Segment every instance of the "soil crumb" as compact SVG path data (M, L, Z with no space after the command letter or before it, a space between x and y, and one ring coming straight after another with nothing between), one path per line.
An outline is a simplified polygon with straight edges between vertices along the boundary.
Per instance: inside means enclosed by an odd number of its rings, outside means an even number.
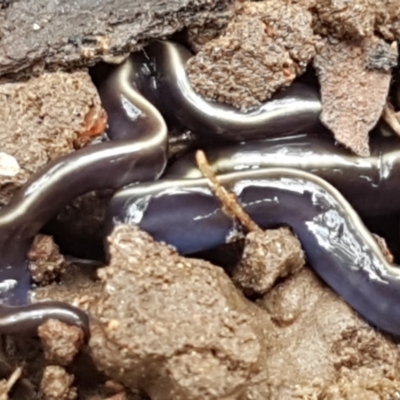
M338 0L334 1L328 0L314 0L313 10L315 14L315 22L314 27L317 32L325 36L333 36L342 39L351 39L355 40L364 38L372 35L374 31L375 16L376 12L375 8L369 0L352 0L354 1Z
M384 39L392 41L400 38L400 21L398 17L398 10L400 3L398 0L382 0L378 2L367 0L354 0L350 1L344 0L304 0L307 7L312 9L314 16L314 28L316 32L326 36L330 36L342 39L348 39L357 40L372 36L375 32L380 34Z
M313 61L316 69L321 87L322 112L320 118L323 123L332 131L337 141L347 147L360 156L370 156L369 141L369 133L378 121L385 106L391 80L390 69L397 63L397 46L388 44L375 37L365 38L362 42L353 42L326 40L325 45Z
M41 384L41 390L44 396L44 400L73 400L77 399L77 392L75 387L73 387L74 376L67 373L63 367L57 366L49 366L45 368Z
M273 326L268 326L270 340L266 374L268 383L274 388L274 398L289 398L376 399L394 399L398 394L400 375L398 367L400 360L400 353L396 344L363 321L359 316L332 291L323 284L309 268L304 268L277 285L261 300L257 302L263 309L267 311Z
M78 327L74 326L70 326L60 321L51 319L41 325L38 330L38 334L42 341L45 357L50 362L64 366L66 366L71 363L74 358L80 351L84 341L84 332Z
M196 91L207 99L232 105L244 111L249 111L269 99L274 92L288 85L305 71L307 65L313 61L321 86L323 111L320 119L333 133L336 140L360 156L369 156L368 135L380 117L389 91L391 69L397 65L398 53L395 40L400 38L400 22L397 11L400 4L398 0L386 0L375 4L368 0L358 0L352 1L308 0L284 2L277 0L265 0L257 2L239 1L235 16L224 29L211 29L210 40L199 31L195 48L198 53L189 60L186 67L190 81Z
M184 399L220 399L243 393L251 378L261 367L264 362L260 344L260 328L252 313L253 305L245 300L222 269L200 260L182 258L170 247L153 241L149 235L134 227L119 225L109 238L111 264L97 272L104 285L104 293L91 309L98 322L92 326L89 344L92 356L98 366L105 374L129 387L144 390L153 400Z
M101 284L96 278L96 267L91 265L75 263L68 261L66 267L60 275L58 281L45 286L38 287L32 294L32 301L36 302L55 299L56 300L66 302L75 306L79 307L85 311L89 311L91 305L99 295L101 292Z
M294 79L305 71L307 65L316 54L317 43L312 30L312 16L308 11L295 4L286 4L280 1L264 1L259 3L245 2L239 5L234 18L227 26L219 37L208 42L202 48L187 64L187 70L190 81L196 91L207 99L230 104L245 111L254 108L271 97L278 89L289 85Z
M33 281L42 285L46 285L52 282L65 270L66 266L65 258L59 251L58 247L51 236L43 235L40 234L35 236L33 243L27 257L29 261L29 268Z
M210 21L206 21L199 26L195 26L187 29L186 34L186 38L190 47L195 53L199 52L206 43L219 36L230 21L233 17L232 8L226 11L221 13L218 18Z
M94 125L99 118L104 125L104 114L97 91L89 75L85 72L78 71L71 73L60 72L52 73L46 73L37 78L33 78L23 83L8 83L0 85L0 123L2 127L0 132L1 152L15 159L19 166L18 172L14 174L0 174L0 207L5 205L18 188L26 182L30 176L50 161L75 150L74 142L82 136L86 138L88 130L92 130Z
M304 258L304 254L299 241L291 232L287 227L275 230L270 230L259 232L251 232L246 236L243 254L240 261L232 273L233 282L248 296L263 295L267 293L275 283L278 278L282 278L294 273L304 266L305 262Z
M68 272L61 276L61 284L38 288L35 298L67 301L88 310L91 316L91 339L68 368L75 377L78 393L93 393L91 399L99 400L126 393L128 398L143 399L138 393L145 393L152 399L196 400L228 398L232 400L328 398L353 399L395 399L400 385L400 351L393 341L370 326L335 293L322 283L308 266L283 277L274 274L274 258L263 266L263 273L269 272L269 263L275 280L264 296L254 303L246 299L235 287L222 269L204 261L181 257L170 247L156 242L138 228L121 225L115 229L109 240L111 260L108 266L97 271L100 281L84 267L70 266ZM288 260L298 245L282 246L281 260ZM250 271L257 271L259 258L254 254L246 260ZM81 370L90 371L90 378L85 378ZM271 230L267 236L267 249L269 235L279 234Z

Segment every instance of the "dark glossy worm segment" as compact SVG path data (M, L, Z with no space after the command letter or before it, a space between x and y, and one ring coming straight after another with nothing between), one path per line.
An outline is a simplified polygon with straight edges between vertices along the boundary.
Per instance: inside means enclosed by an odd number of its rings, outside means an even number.
M153 43L144 49L148 62L148 86L144 90L149 98L156 106L170 123L189 130L202 136L218 136L222 139L236 141L270 137L309 131L320 125L318 123L321 107L318 90L311 86L300 83L294 83L289 87L280 91L271 99L253 111L245 113L233 107L219 103L208 101L196 93L191 86L184 66L192 54L186 48L179 44L167 41Z
M285 225L291 227L301 242L309 262L318 275L349 304L365 318L380 329L393 334L400 335L400 270L386 261L375 241L355 211L338 191L327 182L311 174L298 170L270 168L220 175L219 178L223 185L235 193L247 212L263 229ZM153 183L146 183L119 192L112 201L113 221L138 224L155 238L173 245L184 255L212 248L228 241L238 228L221 211L219 202L210 191L207 180L202 179L164 180Z
M8 205L0 210L0 300L0 332L18 331L23 332L27 329L31 331L46 319L51 317L83 326L87 325L88 318L85 313L78 309L62 303L49 302L27 305L30 288L30 276L27 265L26 254L31 245L33 237L47 221L73 199L78 196L90 191L106 188L118 189L132 182L149 181L159 178L166 165L166 150L167 130L165 122L157 110L134 89L133 84L135 68L135 60L131 58L114 72L109 78L112 84L107 81L101 90L102 96L120 100L120 106L109 111L113 120L110 132L111 141L92 145L60 158L50 163L35 175L30 180L14 197Z
M83 329L86 335L89 333L89 317L85 312L76 307L61 302L51 301L47 301L30 304L17 306L2 306L0 309L0 332L3 334L22 334L35 335L39 326L49 319L58 319L68 324L77 326Z
M360 157L339 146L335 145L331 137L320 135L302 135L218 146L214 146L207 151L207 157L216 174L270 167L284 167L293 168L313 173L326 180L338 189L359 213L364 216L371 216L395 213L400 212L400 202L393 200L400 198L400 141L398 137L383 137L378 131L371 139L371 157ZM198 178L201 174L194 162L194 154L190 153L173 164L166 172L165 178L171 179Z

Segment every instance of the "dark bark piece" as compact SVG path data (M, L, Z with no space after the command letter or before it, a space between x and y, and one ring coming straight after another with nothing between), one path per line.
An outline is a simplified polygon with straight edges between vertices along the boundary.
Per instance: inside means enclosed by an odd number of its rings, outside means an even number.
M232 7L234 0L176 0L172 1L146 0L86 0L76 1L38 0L34 1L22 0L10 4L6 9L0 11L0 75L20 73L39 72L45 68L88 66L101 60L119 62L131 52L136 50L152 39L161 38L187 27L191 27L218 19L221 13Z

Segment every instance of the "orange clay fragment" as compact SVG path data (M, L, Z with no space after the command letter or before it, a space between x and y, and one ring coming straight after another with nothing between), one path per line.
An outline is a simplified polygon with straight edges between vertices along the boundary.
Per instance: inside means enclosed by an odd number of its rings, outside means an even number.
M107 115L104 109L98 106L92 106L89 111L85 116L84 121L84 130L74 142L74 147L79 148L83 147L89 143L93 138L103 133L107 126Z

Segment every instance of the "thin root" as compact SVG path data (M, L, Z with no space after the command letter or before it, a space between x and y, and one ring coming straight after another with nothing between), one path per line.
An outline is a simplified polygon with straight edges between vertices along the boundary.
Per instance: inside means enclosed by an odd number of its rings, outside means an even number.
M261 228L256 224L244 210L239 203L235 195L222 186L217 177L214 173L209 164L205 154L201 149L196 152L196 161L199 169L209 182L210 187L221 202L223 206L222 211L231 218L236 220L249 231L262 232Z
M382 117L385 121L394 131L399 137L400 135L400 123L398 113L396 113L392 105L388 102L387 102L383 110Z
M0 400L8 400L9 396L8 395L15 383L21 378L22 372L22 367L17 367L14 371L10 376L6 382L5 381L1 381L1 387L0 392L1 390L0 396Z
M7 381L7 390L10 391L14 385L20 378L22 374L22 367L17 367L19 368L16 368Z

